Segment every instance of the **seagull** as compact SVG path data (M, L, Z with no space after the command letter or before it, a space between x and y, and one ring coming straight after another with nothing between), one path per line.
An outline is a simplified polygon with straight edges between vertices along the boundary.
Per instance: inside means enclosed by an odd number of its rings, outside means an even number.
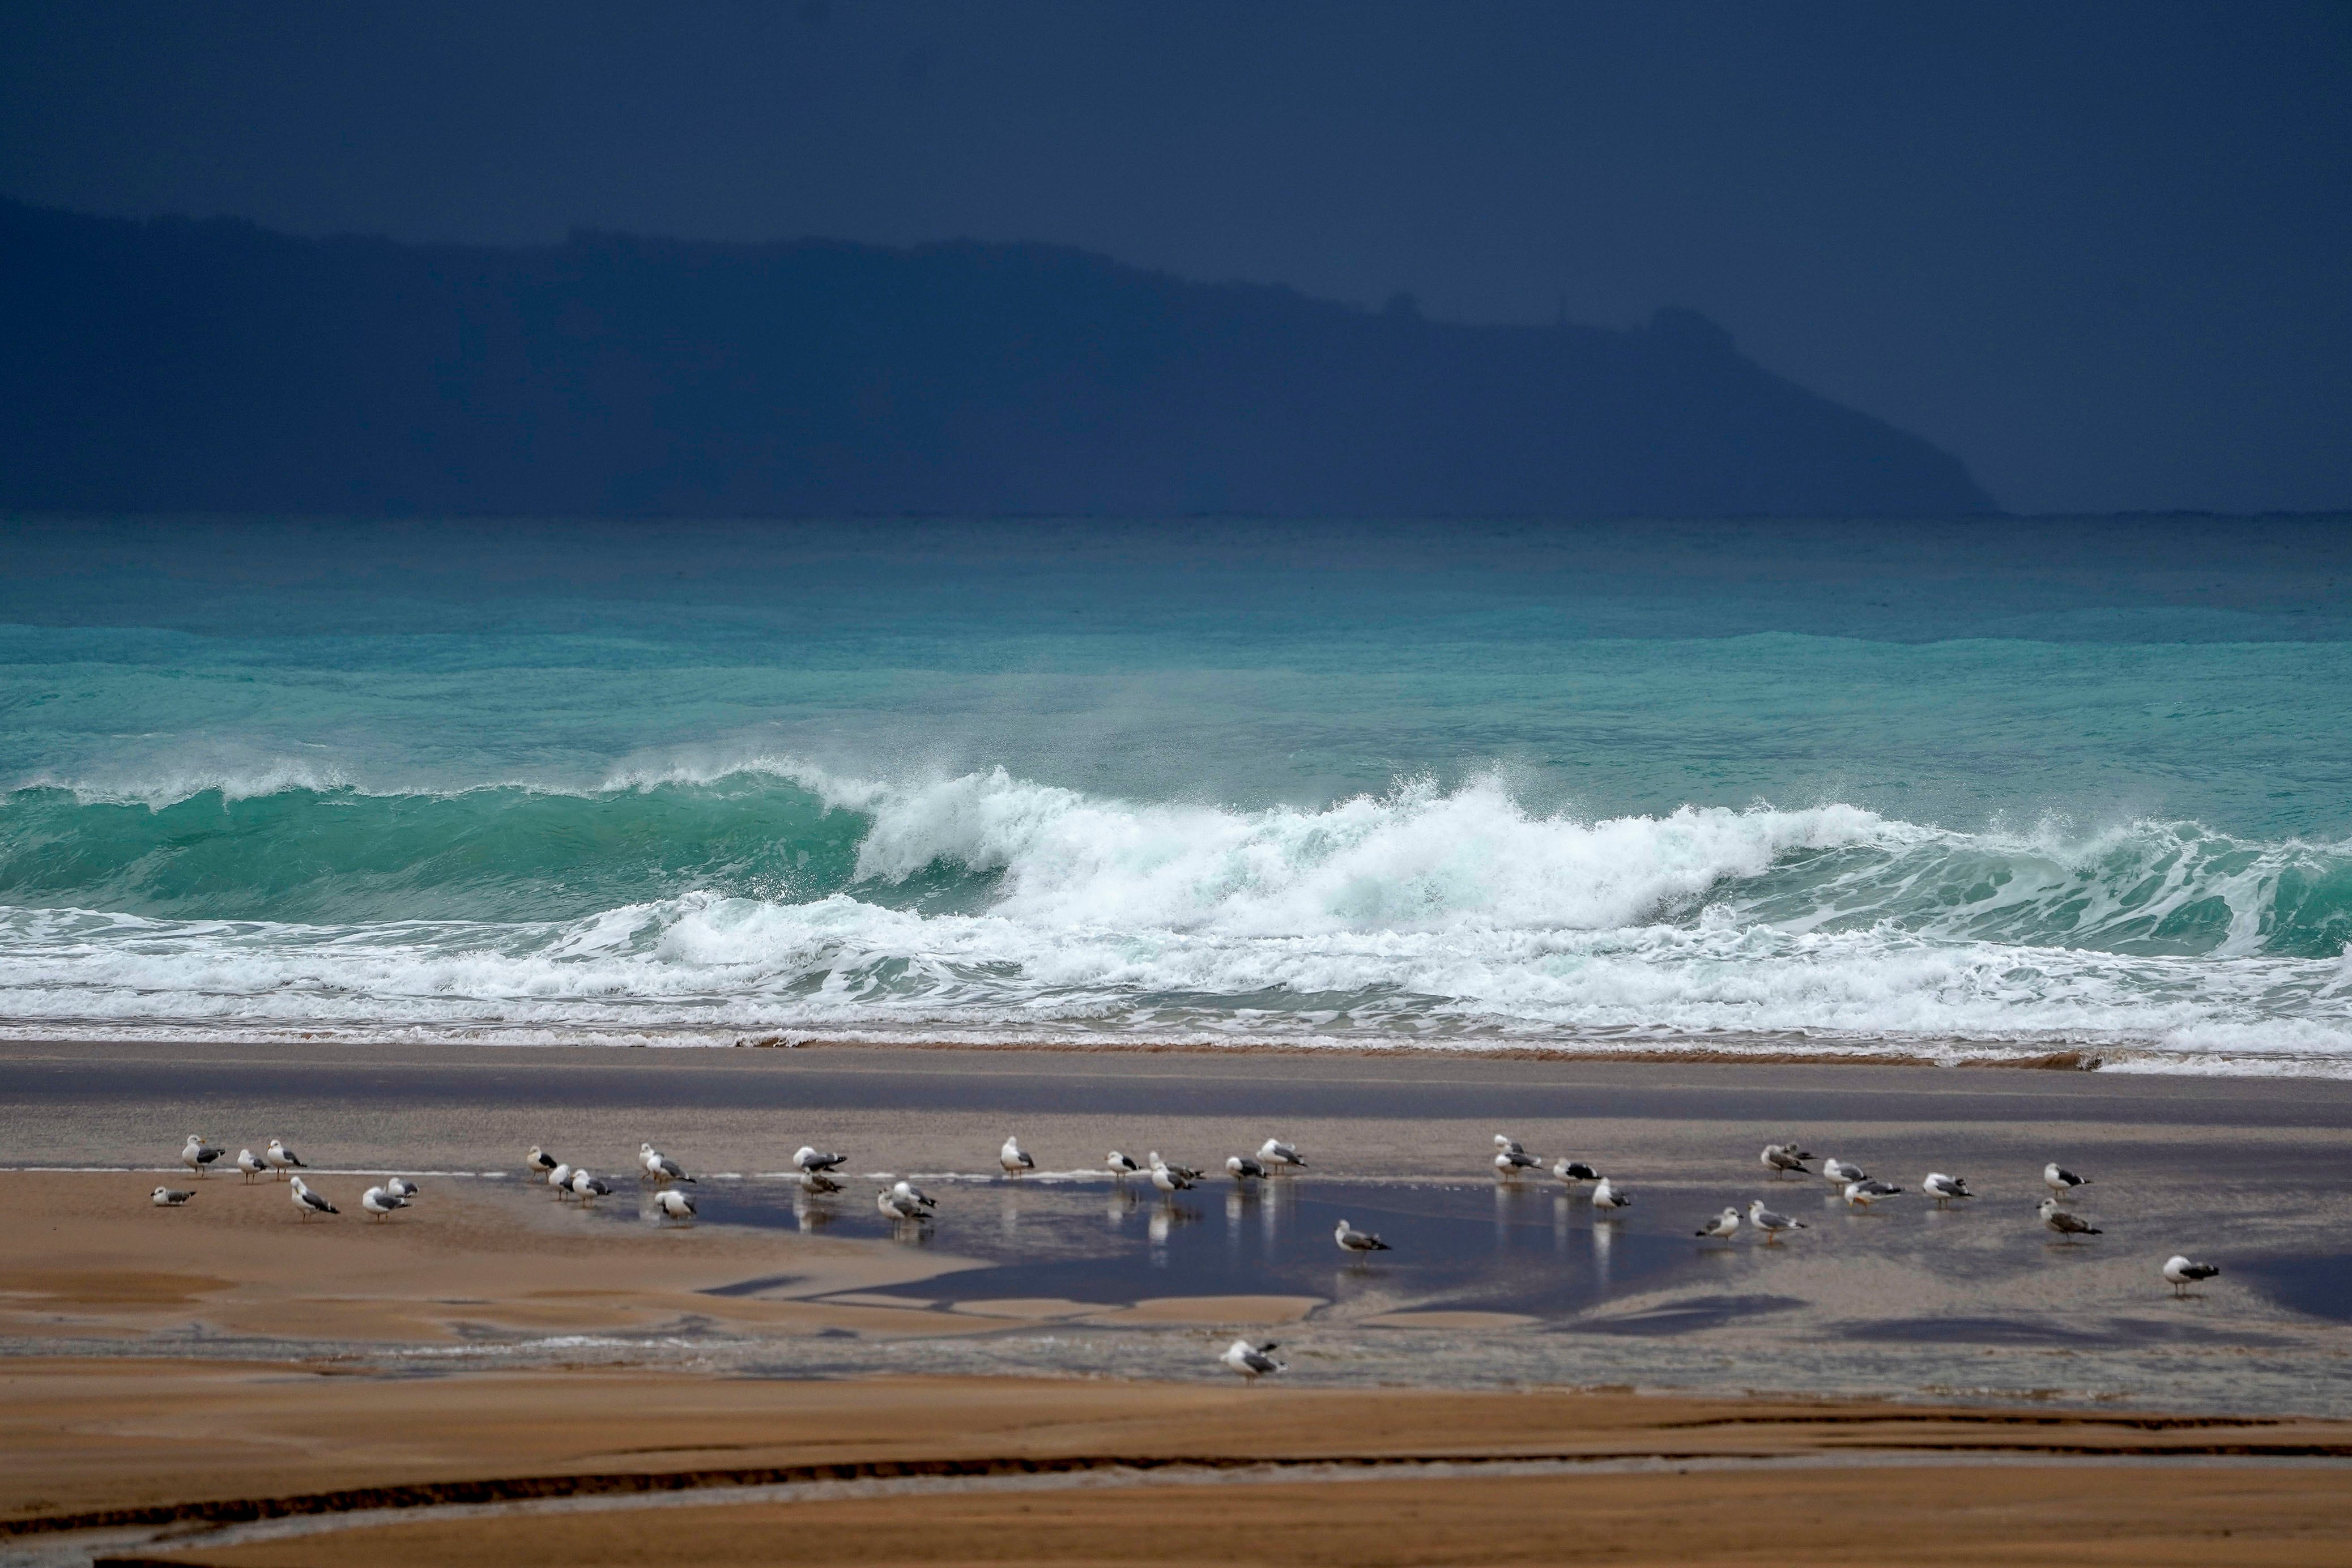
M1832 1157L1824 1162L1818 1173L1833 1183L1843 1185L1868 1179L1867 1172L1856 1164Z
M1899 1185L1874 1180L1863 1179L1848 1183L1843 1189L1843 1197L1849 1205L1866 1208L1878 1200L1901 1194L1904 1190Z
M2103 1234L2101 1230L2062 1207L2055 1197L2042 1200L2039 1211L2044 1225L2070 1243L2076 1236Z
M1276 1341L1255 1345L1246 1339L1234 1341L1219 1359L1228 1369L1253 1382L1261 1375L1278 1373L1284 1370L1284 1365L1272 1360L1268 1352L1276 1348Z
M1741 1222L1739 1212L1736 1206L1726 1206L1714 1220L1694 1234L1702 1238L1728 1239L1739 1229Z
M2217 1276L2221 1271L2217 1266L2208 1263L2193 1262L2185 1255L2174 1255L2162 1266L2161 1272L2164 1279L2174 1287L2176 1297L2184 1296L2191 1284ZM162 1204L165 1189L158 1188L157 1201ZM183 1202L185 1194L179 1194Z
M1185 1167L1171 1166L1163 1163L1155 1162L1151 1168L1151 1183L1158 1190L1171 1196L1176 1192L1191 1189L1195 1184L1195 1178Z
M1266 1168L1256 1159L1244 1155L1229 1156L1224 1163L1225 1170L1238 1181L1252 1179L1264 1180L1267 1174Z
M1793 1171L1801 1173L1810 1173L1809 1168L1802 1163L1807 1156L1798 1152L1793 1146L1775 1143L1766 1145L1759 1155L1759 1162L1772 1172L1776 1179L1783 1173Z
M1971 1198L1975 1195L1969 1189L1964 1179L1939 1173L1930 1173L1922 1183L1922 1192L1935 1198L1938 1208L1944 1208L1951 1200Z
M1305 1168L1308 1163L1291 1144L1269 1137L1257 1150L1257 1158L1269 1165L1285 1165Z
M280 1139L274 1138L269 1141L262 1156L263 1161L272 1169L283 1172L308 1167L297 1153L286 1146Z
M545 1152L541 1146L534 1144L527 1150L526 1163L527 1169L532 1173L542 1176L553 1171L558 1163L554 1157Z
M1132 1158L1114 1149L1106 1156L1106 1165L1117 1180L1123 1182L1128 1175L1139 1173L1143 1167Z
M1564 1156L1551 1166L1551 1173L1560 1180L1572 1185L1580 1181L1597 1181L1601 1177L1596 1168L1588 1163Z
M361 1202L362 1208L372 1216L379 1220L407 1205L405 1199L382 1186L368 1188L363 1194Z
M173 1207L185 1205L195 1194L191 1190L181 1190L160 1185L153 1190L151 1200L153 1205L159 1207Z
M340 1213L339 1209L325 1198L310 1189L301 1177L296 1176L291 1179L290 1198L305 1221L314 1213L335 1215Z
M1016 1176L1035 1167L1034 1157L1020 1149L1016 1137L1008 1136L999 1152L999 1163L1009 1176Z
M1377 1235L1354 1229L1347 1219L1341 1218L1334 1233L1336 1244L1344 1251L1359 1254L1391 1249Z
M794 1154L794 1163L803 1172L832 1172L845 1162L846 1156L839 1153L818 1151L812 1146L804 1145Z
M235 1162L248 1184L268 1169L263 1161L253 1153L249 1148L241 1148Z
M569 1195L571 1180L574 1173L573 1168L567 1163L559 1163L546 1174L547 1184L552 1188L560 1200Z
M1610 1178L1602 1177L1591 1194L1591 1202L1593 1208L1604 1214L1633 1205L1633 1198L1631 1192L1614 1185Z
M1750 1224L1766 1236L1766 1245L1777 1245L1780 1235L1790 1229L1809 1228L1805 1222L1797 1221L1766 1208L1761 1199L1751 1201L1748 1217Z
M820 1195L837 1193L843 1190L841 1183L821 1171L803 1170L799 1173L799 1184L804 1192Z
M911 1197L901 1194L892 1188L884 1188L877 1193L877 1208L884 1215L894 1220L920 1222L927 1217L923 1205Z
M598 1197L609 1195L613 1190L610 1184L583 1168L572 1171L566 1184L572 1193L584 1201L592 1201Z
M1526 1151L1519 1142L1506 1135L1498 1133L1494 1136L1494 1142L1499 1152L1506 1154L1525 1154Z
M204 1175L208 1166L222 1157L226 1151L209 1144L198 1135L193 1133L188 1135L180 1155L181 1162L200 1177Z
M925 1212L936 1211L937 1201L916 1187L908 1180L901 1179L895 1183L890 1190L897 1197L911 1201Z
M393 1176L383 1184L388 1192L404 1200L413 1199L422 1191L418 1184L404 1177Z
M1540 1159L1516 1146L1497 1152L1492 1161L1498 1175L1506 1179L1514 1179L1520 1169L1531 1168L1539 1170L1543 1167Z
M1157 1151L1151 1151L1149 1156L1149 1163L1156 1170L1164 1169L1171 1172L1181 1179L1184 1184L1189 1185L1199 1181L1203 1173L1201 1170L1181 1164L1172 1164L1163 1160Z
M692 1219L696 1213L697 1205L691 1197L672 1188L665 1188L655 1194L654 1203L659 1214L668 1218L684 1221Z
M677 1182L694 1183L696 1179L686 1173L682 1166L656 1149L649 1142L641 1144L640 1162L647 1176L658 1184Z
M2062 1197L2082 1185L2091 1184L2090 1180L2078 1175L2052 1162L2045 1165L2042 1179L2053 1193Z

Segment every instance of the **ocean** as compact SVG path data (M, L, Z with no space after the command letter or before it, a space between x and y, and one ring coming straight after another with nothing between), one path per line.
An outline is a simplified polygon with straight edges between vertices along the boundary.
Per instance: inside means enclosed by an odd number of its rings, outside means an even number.
M722 1045L751 1039L1900 1053L1943 1060L2086 1048L2123 1069L2352 1074L2352 531L2347 518L1565 524L1202 521L506 521L0 519L0 1035L68 1040L213 1037Z

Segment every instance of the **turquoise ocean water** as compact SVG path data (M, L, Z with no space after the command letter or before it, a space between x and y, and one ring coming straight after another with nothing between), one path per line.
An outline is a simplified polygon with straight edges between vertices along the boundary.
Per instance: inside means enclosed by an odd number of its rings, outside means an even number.
M2352 1058L2352 520L1530 525L1192 522L375 523L0 519L0 1031L37 1037L302 1037L726 1043L742 1036L1350 1043L1896 1047L1935 1056L2091 1044L2123 1066L2340 1073Z

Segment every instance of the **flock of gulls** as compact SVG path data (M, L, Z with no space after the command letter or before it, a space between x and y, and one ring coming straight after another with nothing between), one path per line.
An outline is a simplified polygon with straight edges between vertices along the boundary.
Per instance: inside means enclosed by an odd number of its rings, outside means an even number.
M1549 1163L1507 1134L1495 1134L1493 1165L1498 1179L1512 1183L1527 1173L1548 1173L1573 1191L1590 1184L1590 1202L1598 1218L1613 1219L1635 1204L1633 1191L1584 1162L1563 1156ZM1828 1179L1847 1205L1862 1212L1907 1191L1846 1160L1818 1157L1796 1141L1766 1144L1758 1158L1773 1181L1814 1174ZM291 1201L303 1220L342 1212L300 1176L306 1163L280 1139L271 1138L260 1152L241 1147L232 1163L248 1183L264 1176L287 1178ZM680 1188L698 1181L679 1163L646 1142L639 1147L637 1177L660 1221L688 1223L697 1215L696 1201ZM2091 1180L2051 1162L2041 1178L2051 1194L2037 1207L2042 1224L2065 1245L2104 1233L2068 1207L2070 1199ZM526 1173L545 1183L558 1197L590 1204L614 1192L612 1184L532 1144L525 1154ZM1205 1171L1165 1160L1155 1149L1142 1161L1113 1149L1104 1163L1116 1182L1141 1179L1170 1198L1205 1181ZM1772 1247L1807 1223L1769 1208L1759 1196L1745 1211L1729 1205L1695 1234L1704 1240L1730 1241L1745 1224ZM1306 1169L1308 1161L1291 1144L1270 1137L1255 1152L1226 1157L1223 1171L1238 1183L1266 1182L1283 1172ZM876 1210L894 1223L921 1226L938 1212L939 1201L902 1177L877 1190ZM793 1156L792 1176L812 1196L840 1194L846 1155L804 1145ZM421 1190L416 1183L395 1175L361 1194L360 1209L378 1221L412 1205ZM1236 1340L1218 1359L1227 1368L1251 1380L1284 1370L1271 1356L1276 1342ZM2174 1254L2160 1267L2160 1276L2178 1295L2221 1272L2218 1266ZM1358 1259L1392 1249L1381 1237L1340 1218L1333 1234L1338 1249ZM1930 1171L1917 1188L1940 1209L1977 1196L1960 1176ZM201 1178L226 1152L192 1132L180 1152L180 1162ZM999 1150L997 1162L1008 1179L1035 1171L1035 1159L1009 1136ZM151 1198L156 1207L184 1207L195 1192L159 1184Z

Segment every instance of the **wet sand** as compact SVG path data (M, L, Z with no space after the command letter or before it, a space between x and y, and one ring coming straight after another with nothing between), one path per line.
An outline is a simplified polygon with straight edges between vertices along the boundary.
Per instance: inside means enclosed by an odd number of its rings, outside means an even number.
M2347 1429L2313 1417L2352 1418L2350 1084L1901 1068L982 1053L34 1046L0 1046L0 1108L15 1170L0 1172L0 1368L7 1516L551 1476L752 1472L809 1463L1054 1461L1050 1496L985 1491L1007 1478L917 1477L922 1496L762 1497L682 1510L382 1521L326 1537L212 1537L180 1560L223 1563L769 1561L824 1552L862 1561L1235 1562L1516 1562L1608 1550L1629 1561L1779 1561L1795 1538L1820 1562L2323 1561L2352 1542ZM631 1182L598 1214L557 1202L517 1171L526 1142L617 1171L647 1138L705 1174L699 1224L647 1224ZM1754 1150L1787 1133L1915 1184L1926 1168L1959 1171L1986 1196L1945 1215L1907 1195L1877 1214L1848 1214L1820 1180L1767 1181ZM1306 1147L1311 1170L1257 1194L1220 1180L1172 1205L1116 1191L1097 1163L1113 1146L1210 1164L1273 1133ZM1137 1490L1099 1463L1534 1457L1575 1473L1380 1474L1386 1522L1362 1517L1363 1475L1205 1473ZM814 1211L774 1176L803 1141L844 1150L851 1172L914 1171L942 1198L940 1221L912 1237L880 1222L865 1179ZM236 1146L287 1137L347 1214L305 1223L278 1183L152 1173L193 1130ZM1486 1168L1496 1130L1600 1163L1640 1195L1615 1223L1548 1183L1498 1188ZM2033 1224L2040 1164L2054 1156L2095 1176L2079 1205L2106 1234L2070 1247ZM1812 1226L1783 1247L1696 1243L1696 1219L1758 1194ZM1335 1205L1400 1227L1401 1255L1355 1270L1321 1232ZM1277 1335L1292 1368L1278 1386L1235 1387L1212 1358L1238 1331ZM364 1172L396 1170L425 1182L418 1207L379 1225L356 1213ZM2153 1269L2173 1249L2219 1257L2224 1277L2176 1301ZM1003 1134L1017 1131L1047 1176L1012 1184L988 1169ZM158 1180L200 1191L184 1211L145 1204ZM2019 1444L2093 1468L2020 1468Z

